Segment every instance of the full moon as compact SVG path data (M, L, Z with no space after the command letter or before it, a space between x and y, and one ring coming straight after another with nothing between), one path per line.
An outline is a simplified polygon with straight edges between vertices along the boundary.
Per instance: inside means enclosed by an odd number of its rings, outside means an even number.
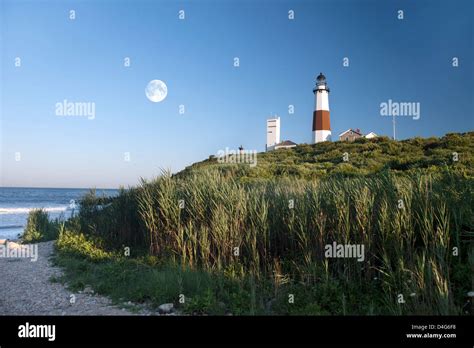
M148 84L145 90L146 95L149 100L153 102L160 102L164 100L166 98L168 90L166 85L163 81L159 80L153 80L148 83Z

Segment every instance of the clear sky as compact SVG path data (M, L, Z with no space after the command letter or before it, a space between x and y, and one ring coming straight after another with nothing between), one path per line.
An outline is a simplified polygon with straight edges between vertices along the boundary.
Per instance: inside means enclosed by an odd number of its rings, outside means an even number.
M418 120L406 117L397 120L398 138L441 136L448 133L474 130L473 84L474 80L473 27L474 2L434 0L300 1L227 0L179 1L102 0L92 1L42 1L0 0L1 50L1 186L68 187L111 187L135 185L140 177L151 178L163 168L177 171L226 147L265 150L266 118L272 113L281 116L282 137L299 143L310 142L314 101L312 90L317 73L324 72L331 90L329 98L333 138L348 128L359 128L366 133L373 131L380 135L392 135L392 119L380 115L380 102L420 102L421 114ZM65 99L71 102L95 102L95 118L56 116L55 105ZM145 86L152 79L162 79L168 86L168 97L158 104L145 97ZM131 67L124 67L124 57L130 57ZM453 56L459 59L459 67L452 67ZM288 20L288 10L294 10L294 20ZM294 105L295 114L288 114L288 105ZM185 20L179 19L179 10L185 10ZM234 56L240 59L240 67L234 67ZM349 58L349 67L343 67L343 57ZM70 10L75 10L76 19L70 20ZM398 19L398 10L403 10L404 20ZM124 152L130 153L130 161L124 161ZM15 66L17 56L21 59L21 66ZM186 113L178 113L182 103Z

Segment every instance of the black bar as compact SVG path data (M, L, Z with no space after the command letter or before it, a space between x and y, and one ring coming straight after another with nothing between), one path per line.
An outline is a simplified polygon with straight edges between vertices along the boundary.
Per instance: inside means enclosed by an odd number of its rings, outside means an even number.
M217 344L222 345L231 344L285 344L289 345L314 344L392 344L396 345L405 344L430 346L441 345L456 346L460 345L472 347L474 342L474 321L472 316L447 316L443 317L425 316L398 316L330 317L326 316L302 317L250 317L214 316L190 317L186 316L116 317L104 317L0 316L0 344L1 348L19 345L43 345L74 344L78 345L91 344L117 344L134 346L148 344ZM28 323L38 325L55 325L55 339L52 343L46 338L18 338L19 326ZM456 338L407 338L407 334L455 334Z

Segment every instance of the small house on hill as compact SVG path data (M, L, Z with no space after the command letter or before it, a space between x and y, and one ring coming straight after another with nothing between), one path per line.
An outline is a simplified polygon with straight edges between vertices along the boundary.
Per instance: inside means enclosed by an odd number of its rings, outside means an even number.
M339 140L342 141L353 141L358 138L363 137L363 135L360 130L361 129L349 129L344 132L340 134L339 135Z
M297 144L289 140L288 140L281 142L275 145L274 148L275 150L285 148L291 148L297 146Z

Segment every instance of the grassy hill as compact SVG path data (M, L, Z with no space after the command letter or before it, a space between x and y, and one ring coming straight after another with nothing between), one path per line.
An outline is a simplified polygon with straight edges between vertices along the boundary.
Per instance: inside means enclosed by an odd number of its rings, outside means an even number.
M474 132L466 133L451 133L441 138L416 138L400 141L395 141L385 137L370 139L360 138L353 142L327 142L309 145L305 144L299 145L295 148L259 153L257 157L257 166L231 164L225 165L218 162L216 157L212 156L208 159L194 164L178 174L178 176L185 176L191 172L214 167L223 173L244 179L265 179L283 177L292 177L308 179L312 179L341 174L347 176L372 174L388 169L395 172L399 172L420 169L435 171L445 167L455 168L472 175L474 166ZM454 152L458 153L458 161L454 160ZM344 161L345 153L348 160Z
M474 193L473 158L474 132L460 134L449 134L442 138L416 139L395 141L384 138L347 142L329 142L258 154L256 167L245 164L220 164L215 157L195 164L175 175L165 173L151 181L143 181L136 187L122 191L117 198L97 197L93 191L82 199L79 215L65 222L55 221L45 228L43 212L32 212L25 238L57 235L58 263L66 272L65 280L73 287L82 288L87 285L117 301L150 302L155 305L172 302L183 312L218 314L360 314L417 314L440 315L469 313L466 295L471 290L474 267ZM330 258L325 253L325 248L335 242L342 245L364 245L363 261L352 258ZM123 254L128 246L130 255Z

